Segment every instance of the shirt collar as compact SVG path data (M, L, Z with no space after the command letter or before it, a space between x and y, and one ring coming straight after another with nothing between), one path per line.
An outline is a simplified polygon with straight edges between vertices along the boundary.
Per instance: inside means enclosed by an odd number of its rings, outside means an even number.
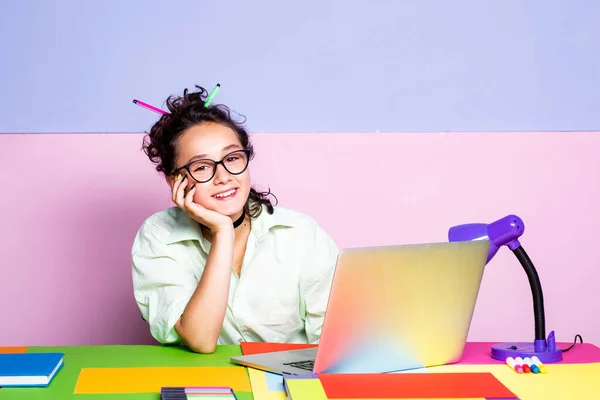
M268 234L271 229L278 227L290 228L295 227L295 221L291 219L287 213L283 213L275 207L273 214L269 214L265 205L262 205L262 211L260 215L252 221L252 231L258 240L259 241L263 239Z
M179 208L176 218L176 222L171 231L167 239L167 244L171 244L184 241L195 240L203 244L204 239L201 230L200 225ZM259 241L265 237L271 229L278 227L295 227L295 222L285 213L281 213L276 207L273 214L269 214L265 205L262 205L262 211L258 217L252 220L252 231Z
M171 244L183 241L193 240L202 241L203 237L200 226L197 222L192 219L184 212L178 208L175 218L175 222L167 239L167 244Z

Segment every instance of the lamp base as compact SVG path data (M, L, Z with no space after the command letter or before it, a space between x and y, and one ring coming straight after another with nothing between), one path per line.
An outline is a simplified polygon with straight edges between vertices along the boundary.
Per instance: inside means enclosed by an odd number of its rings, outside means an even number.
M521 357L521 358L537 356L542 363L550 363L557 362L562 360L562 349L556 345L551 348L546 346L546 350L536 351L534 342L508 342L506 343L500 343L492 346L491 357L497 360L504 361L509 357Z

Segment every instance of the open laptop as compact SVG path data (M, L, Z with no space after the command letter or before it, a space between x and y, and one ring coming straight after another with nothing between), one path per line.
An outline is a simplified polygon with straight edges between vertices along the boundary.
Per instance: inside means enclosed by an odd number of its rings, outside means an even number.
M232 363L280 374L301 375L325 373L385 373L453 363L461 359L475 306L489 249L489 240L343 249L339 253L318 348L285 351L232 357Z

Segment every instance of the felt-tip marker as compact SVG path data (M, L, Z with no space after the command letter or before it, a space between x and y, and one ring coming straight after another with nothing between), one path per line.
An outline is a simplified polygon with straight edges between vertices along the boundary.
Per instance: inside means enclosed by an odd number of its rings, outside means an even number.
M520 374L523 373L523 368L519 365L517 364L515 359L513 357L509 357L506 359L506 363L516 372Z
M546 369L544 365L539 359L537 356L532 356L531 359L539 369L540 373L546 373Z
M532 360L530 357L525 357L524 360L525 364L529 367L532 373L536 374L540 372L539 368L537 366Z

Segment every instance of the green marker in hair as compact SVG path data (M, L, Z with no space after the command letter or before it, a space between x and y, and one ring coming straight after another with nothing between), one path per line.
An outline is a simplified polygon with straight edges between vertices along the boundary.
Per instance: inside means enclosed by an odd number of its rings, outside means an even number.
M217 92L220 87L220 83L218 83L213 89L211 93L209 95L207 99L204 104L204 107L208 107L208 106Z

